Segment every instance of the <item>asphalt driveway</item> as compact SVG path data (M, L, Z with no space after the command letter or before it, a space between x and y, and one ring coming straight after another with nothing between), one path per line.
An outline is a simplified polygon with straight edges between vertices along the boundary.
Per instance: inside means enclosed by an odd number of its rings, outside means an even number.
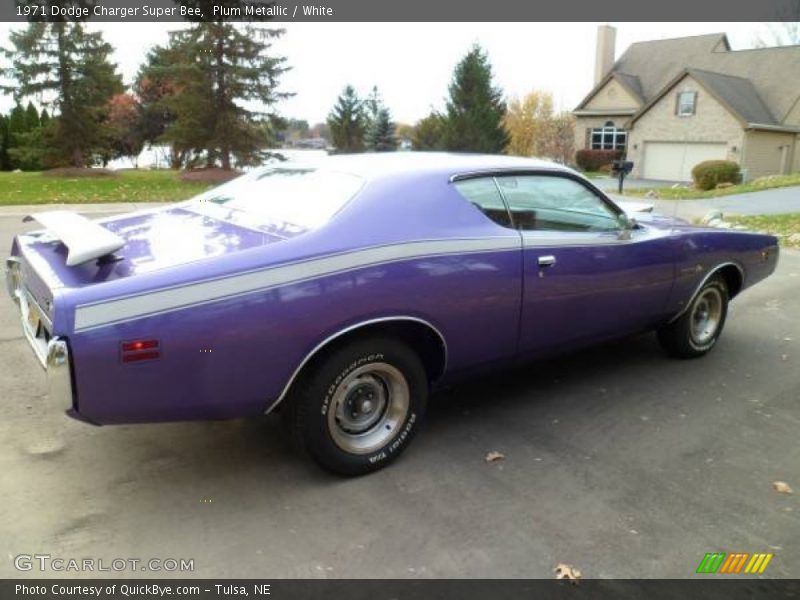
M692 577L706 551L773 552L766 576L800 576L800 401L800 253L785 251L776 275L734 301L721 343L709 356L692 362L666 359L650 335L467 383L434 396L428 420L409 452L389 469L354 481L331 477L290 452L276 417L251 420L94 428L68 419L46 398L43 374L21 335L14 304L0 298L0 538L3 550L0 577L57 576L61 573L15 570L12 559L19 554L44 553L63 558L191 558L196 577L549 577L559 561L574 565L588 577ZM0 248L7 249L20 219L0 217ZM779 479L796 489L793 495L778 494L771 486ZM505 460L487 464L484 458L489 451L503 452ZM124 576L160 576L150 572L122 572Z

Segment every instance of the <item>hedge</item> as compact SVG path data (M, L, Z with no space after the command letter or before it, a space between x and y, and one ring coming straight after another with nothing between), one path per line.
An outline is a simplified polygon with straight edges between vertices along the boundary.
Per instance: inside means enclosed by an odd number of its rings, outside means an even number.
M715 189L719 184L724 183L736 184L741 182L741 174L739 165L735 162L722 160L708 160L700 163L693 167L692 172L692 177L696 188L702 190L708 190Z
M599 171L604 165L609 165L615 160L622 158L623 150L605 150L585 149L576 151L576 163L579 168L584 171Z

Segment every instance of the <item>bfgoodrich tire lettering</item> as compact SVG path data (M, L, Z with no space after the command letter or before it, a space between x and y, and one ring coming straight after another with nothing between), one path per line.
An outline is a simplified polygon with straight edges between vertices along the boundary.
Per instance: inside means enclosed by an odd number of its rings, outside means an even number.
M727 286L724 279L718 275L713 277L700 289L683 315L673 322L665 326L658 331L659 342L669 355L679 358L696 358L709 352L716 344L725 324L729 299Z
M338 474L354 476L377 470L389 464L403 452L413 437L423 417L427 399L428 383L424 367L415 352L396 339L375 337L356 341L333 352L301 380L287 407L286 416L294 439L321 467Z

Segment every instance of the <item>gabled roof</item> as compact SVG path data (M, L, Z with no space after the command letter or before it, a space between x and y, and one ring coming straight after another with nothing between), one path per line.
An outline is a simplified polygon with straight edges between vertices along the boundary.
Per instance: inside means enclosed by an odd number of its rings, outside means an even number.
M763 118L771 114L771 123L782 123L800 95L800 46L787 46L746 50L731 50L725 33L633 43L619 58L606 78L598 84L576 109L581 110L611 77L635 78L639 85L646 106L675 79L689 70L699 73L698 79L702 78L704 73L711 73L701 83L715 93L726 99L726 103L746 121L752 116L757 115ZM744 94L744 100L733 102L734 96ZM750 85L737 81L746 79Z
M704 86L736 116L746 123L756 123L768 125L776 125L780 124L774 117L758 93L752 82L748 79L696 69L688 69L688 74Z

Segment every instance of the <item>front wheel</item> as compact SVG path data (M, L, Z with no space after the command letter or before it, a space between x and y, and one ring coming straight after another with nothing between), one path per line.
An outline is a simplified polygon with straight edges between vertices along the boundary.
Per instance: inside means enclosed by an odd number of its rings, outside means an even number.
M337 474L355 476L378 470L393 461L409 444L423 417L427 400L428 384L425 370L417 354L404 344L391 338L371 338L356 341L333 352L301 380L287 407L286 415L293 439L322 467Z
M661 328L658 332L659 342L669 355L680 358L694 358L704 355L714 347L723 329L726 320L729 300L728 289L724 278L718 275L711 278L699 291L685 312L676 320Z

